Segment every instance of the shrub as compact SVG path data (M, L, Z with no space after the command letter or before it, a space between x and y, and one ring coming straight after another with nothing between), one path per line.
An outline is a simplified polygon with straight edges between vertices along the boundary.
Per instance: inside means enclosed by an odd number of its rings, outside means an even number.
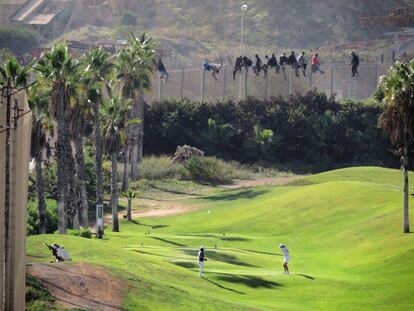
M161 156L157 157L152 155L151 157L147 157L143 159L143 160L139 165L138 170L141 178L150 180L159 179L164 179L181 178L184 172L182 165L176 164L177 163L172 163L170 158L166 156Z
M30 235L38 234L39 230L39 226L38 225L39 221L38 208L38 200L29 200L27 205L28 211L27 230L27 234ZM55 232L58 228L57 202L52 199L46 199L46 233L51 233Z
M92 234L89 228L82 228L80 229L71 229L67 231L67 234L70 235L76 236L84 238L91 239L92 238Z
M233 164L224 162L223 160L218 159L214 157L193 157L185 163L184 167L185 169L185 177L192 180L202 181L211 183L215 184L220 183L227 183L234 179L239 179L244 177L245 172L241 170Z
M26 310L31 311L56 310L53 305L55 300L53 297L42 284L42 283L32 276L27 274L26 277L26 290L25 294L26 302Z
M32 30L26 28L18 27L8 27L0 29L0 47L9 49L9 50L18 55L21 55L25 53L30 53L33 48L38 46L39 42L39 37L38 33Z

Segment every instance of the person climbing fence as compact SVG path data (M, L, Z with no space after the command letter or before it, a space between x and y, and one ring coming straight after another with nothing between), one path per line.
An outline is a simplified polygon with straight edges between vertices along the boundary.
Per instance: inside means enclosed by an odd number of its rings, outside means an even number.
M359 58L354 51L350 53L351 57L351 63L350 61L351 71L352 73L351 78L358 78L358 67L360 63L360 59Z
M311 63L311 69L313 73L320 72L322 74L324 74L324 71L321 70L321 66L319 60L319 55L320 54L316 53L312 56Z
M297 60L299 68L301 69L304 77L306 77L306 73L307 65L308 64L306 59L305 57L305 53L303 50L302 52L299 56Z

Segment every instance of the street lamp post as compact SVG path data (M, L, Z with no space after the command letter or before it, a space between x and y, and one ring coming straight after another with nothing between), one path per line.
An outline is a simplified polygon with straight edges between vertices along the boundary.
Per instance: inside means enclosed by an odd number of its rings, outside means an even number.
M247 11L248 7L248 5L247 4L243 4L241 7L241 40L240 51L240 55L243 55L244 51L243 52L244 36L244 12Z
M241 7L241 32L240 51L240 56L244 56L244 16L244 12L247 11L248 7L248 5L247 4L243 4ZM242 74L240 74L239 85L239 100L240 100L244 99L242 88L243 82L242 84L243 77L242 79Z

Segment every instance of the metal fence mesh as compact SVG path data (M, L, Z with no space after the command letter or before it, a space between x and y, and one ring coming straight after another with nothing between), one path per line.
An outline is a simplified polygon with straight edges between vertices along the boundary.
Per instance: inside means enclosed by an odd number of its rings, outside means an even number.
M176 70L170 72L170 76L167 82L160 81L159 77L155 77L152 82L152 88L146 95L146 99L150 102L166 98L171 98L195 100L211 102L223 100L237 100L252 97L259 99L267 99L272 97L285 96L298 93L303 94L309 90L315 88L329 96L335 95L337 99L349 98L354 99L360 99L370 97L375 91L379 77L387 73L391 65L379 64L364 64L359 67L359 79L352 79L350 67L345 64L333 64L321 66L323 73L318 72L314 73L308 68L305 78L300 70L298 77L290 66L285 67L285 76L281 70L277 73L274 68L269 70L267 78L262 71L257 77L250 68L246 73L244 69L233 78L233 70L230 66L223 67L214 79L211 71L205 71L201 68Z

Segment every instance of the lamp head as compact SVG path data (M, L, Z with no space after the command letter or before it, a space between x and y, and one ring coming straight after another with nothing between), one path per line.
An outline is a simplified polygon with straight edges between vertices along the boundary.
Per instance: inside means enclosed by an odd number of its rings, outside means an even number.
M246 11L248 9L248 5L247 4L243 4L241 7L242 12L243 11Z

